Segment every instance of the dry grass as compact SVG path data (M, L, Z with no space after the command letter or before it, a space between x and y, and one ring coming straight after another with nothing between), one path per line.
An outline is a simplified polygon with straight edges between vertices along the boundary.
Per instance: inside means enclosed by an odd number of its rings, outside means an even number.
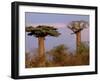
M79 48L79 49L78 53L73 53L72 55L69 51L68 53L68 48L64 45L60 45L55 47L51 50L47 52L46 53L47 57L46 55L45 63L45 67L50 67L65 66L74 66L85 65L89 65L89 46L83 43L82 43ZM42 62L40 60L39 62L38 56L36 57L32 57L30 58L29 54L26 53L26 61L25 59L26 68L39 67L40 67L39 64L40 63Z

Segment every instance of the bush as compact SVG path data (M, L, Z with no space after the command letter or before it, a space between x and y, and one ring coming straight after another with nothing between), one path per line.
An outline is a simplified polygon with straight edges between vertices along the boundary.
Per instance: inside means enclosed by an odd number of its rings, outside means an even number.
M79 48L78 53L73 53L73 54L69 52L68 51L68 47L62 44L57 46L53 48L49 51L46 52L45 57L45 66L43 67L50 67L65 66L74 66L85 65L89 65L89 46L85 43L81 43L80 47ZM26 68L40 67L39 64L41 64L41 60L39 60L39 56L37 56L35 57L34 55L30 57L30 54L28 53L26 53L25 64ZM38 55L37 53L36 55Z

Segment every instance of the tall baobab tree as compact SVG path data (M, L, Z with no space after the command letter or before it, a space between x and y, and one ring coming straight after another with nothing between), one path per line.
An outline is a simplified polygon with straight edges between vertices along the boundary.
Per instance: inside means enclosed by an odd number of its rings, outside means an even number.
M28 35L31 36L33 35L38 38L38 42L39 46L38 47L39 61L39 63L40 61L39 66L45 66L45 45L44 41L46 36L52 36L57 37L61 34L56 30L58 29L53 27L53 26L39 25L40 26L32 27L33 26L26 27L26 32L28 32Z
M78 54L78 50L80 46L81 42L81 31L86 28L88 27L88 22L81 20L79 21L72 21L67 27L73 31L74 32L71 34L76 34L76 41L77 51L76 51Z

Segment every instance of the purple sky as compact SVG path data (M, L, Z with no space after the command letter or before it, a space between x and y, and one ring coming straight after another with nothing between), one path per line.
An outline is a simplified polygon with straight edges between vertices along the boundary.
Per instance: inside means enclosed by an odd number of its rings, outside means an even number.
M62 44L66 45L69 49L69 51L73 51L75 50L76 42L75 38L75 34L71 35L72 31L71 30L67 28L68 23L72 22L70 21L74 21L83 20L89 22L89 16L87 15L81 15L65 14L58 14L42 13L26 12L25 15L25 25L27 26L31 26L44 25L48 25L55 26L61 34L60 36L56 38L57 37L46 37L45 44L46 50L50 50L51 49L55 46L60 45L58 44ZM33 36L27 36L27 32L26 35L26 40L25 45L26 45L25 47L27 52L30 52L36 48L38 48L38 42L37 38L36 38ZM81 32L82 41L89 41L89 28L85 29Z

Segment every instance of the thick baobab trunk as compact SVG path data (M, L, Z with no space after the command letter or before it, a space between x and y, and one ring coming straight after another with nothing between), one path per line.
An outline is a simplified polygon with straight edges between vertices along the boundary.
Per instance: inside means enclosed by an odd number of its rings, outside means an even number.
M45 48L44 44L45 46L44 41L45 40L44 37L38 37L38 41L39 47L38 48L39 58L38 62L39 60L39 65L40 67L44 67L45 65Z
M77 32L76 35L76 44L77 48L76 52L77 54L81 43L81 32Z

